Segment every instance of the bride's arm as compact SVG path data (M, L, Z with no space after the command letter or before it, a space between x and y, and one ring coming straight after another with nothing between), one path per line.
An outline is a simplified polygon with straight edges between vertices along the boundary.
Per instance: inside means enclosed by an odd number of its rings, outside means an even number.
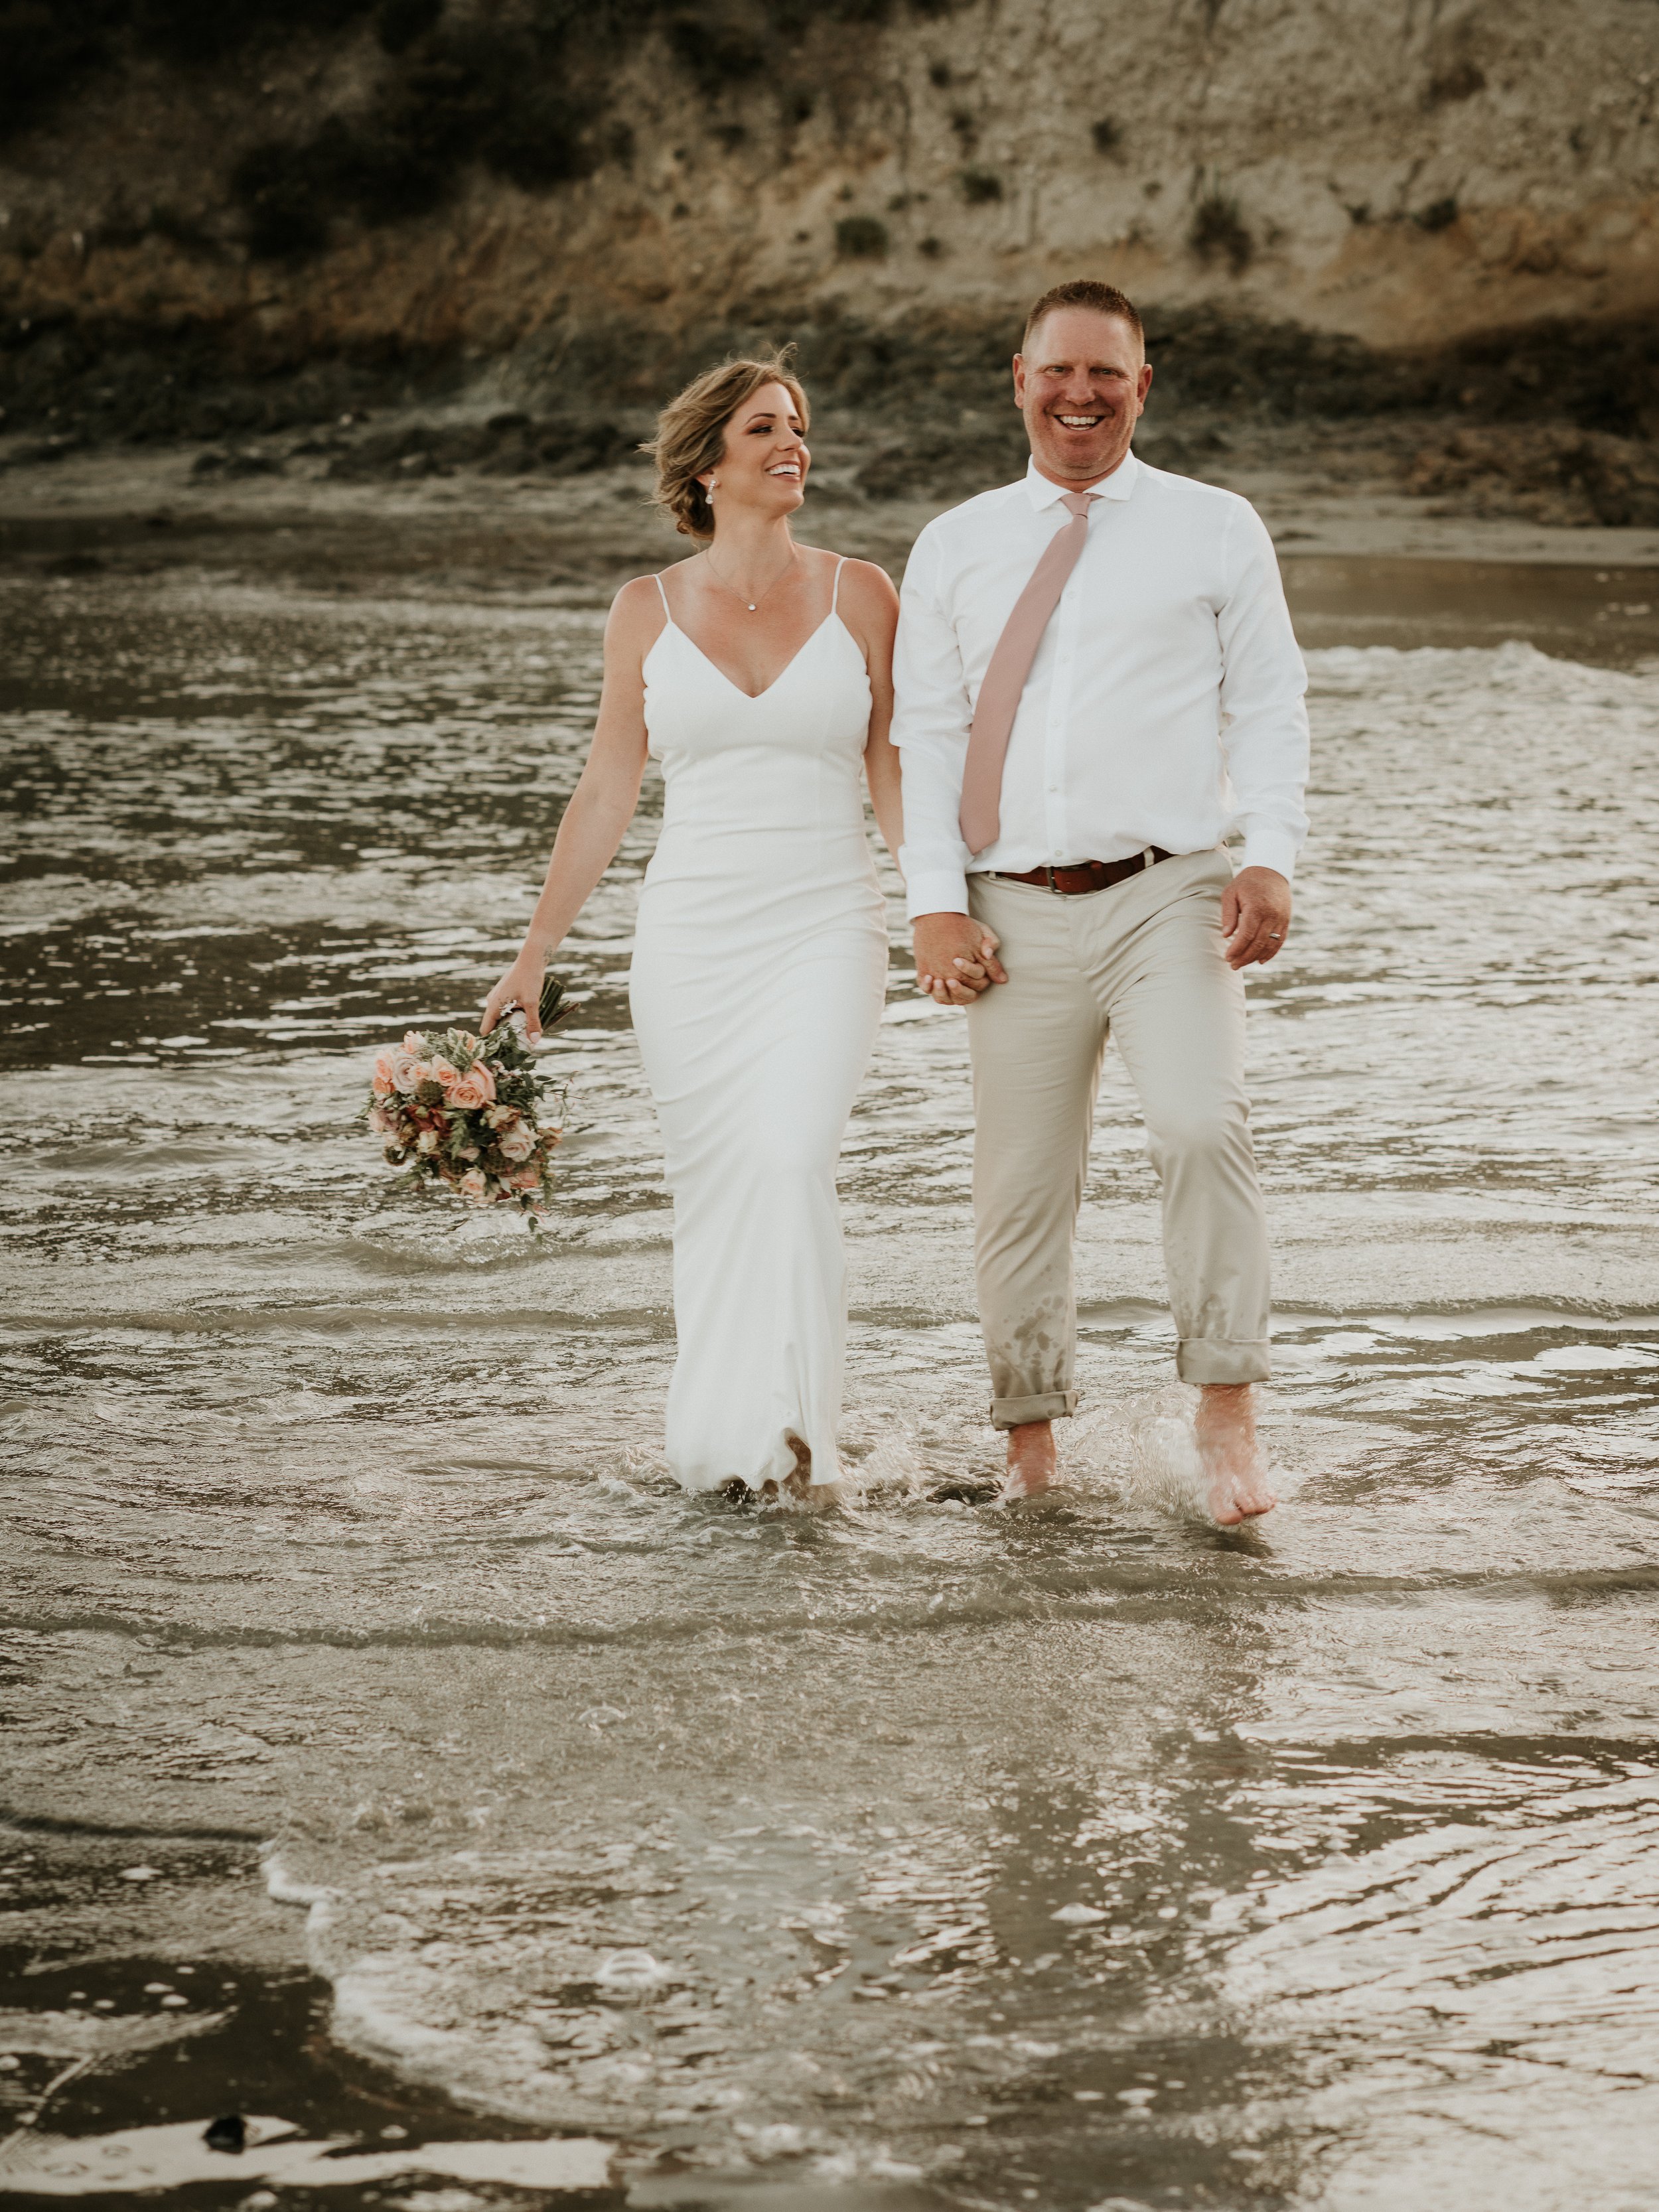
M514 1003L523 1008L529 1036L539 1035L538 1008L545 965L612 860L636 808L647 756L642 662L662 625L660 602L650 579L635 579L617 593L605 629L603 689L589 757L562 817L544 885L518 957L486 997L479 1030L487 1036Z
M878 825L896 866L903 841L900 757L889 735L894 705L892 659L899 605L896 592L886 572L872 563L848 561L842 588L843 604L848 603L848 623L864 650L872 691L872 706L865 757L866 776Z

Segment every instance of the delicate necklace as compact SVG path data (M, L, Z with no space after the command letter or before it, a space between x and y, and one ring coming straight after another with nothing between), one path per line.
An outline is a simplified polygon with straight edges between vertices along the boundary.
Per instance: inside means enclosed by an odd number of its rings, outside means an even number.
M757 611L758 606L782 579L797 566L799 549L792 549L792 555L785 566L760 594L756 601L748 601L743 593L720 576L718 569L714 564L711 553L706 550L703 556L716 580L726 589L739 599L750 612Z

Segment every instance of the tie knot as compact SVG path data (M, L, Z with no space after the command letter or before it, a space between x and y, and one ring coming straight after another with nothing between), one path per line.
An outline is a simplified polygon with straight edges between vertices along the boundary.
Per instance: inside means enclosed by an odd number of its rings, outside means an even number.
M1091 505L1099 495L1091 492L1061 494L1061 503L1075 519L1086 516Z

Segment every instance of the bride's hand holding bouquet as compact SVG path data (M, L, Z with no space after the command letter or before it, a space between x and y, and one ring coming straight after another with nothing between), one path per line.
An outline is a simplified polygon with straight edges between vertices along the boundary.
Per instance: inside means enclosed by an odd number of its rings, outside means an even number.
M556 1118L547 1111L549 1092L562 1104L563 1085L537 1073L532 1047L564 1014L562 985L520 959L492 994L481 1035L458 1029L406 1033L400 1046L386 1047L377 1054L363 1119L382 1142L387 1164L403 1168L415 1182L440 1184L478 1206L507 1202L527 1215L533 1230L545 1218L553 1186L552 1155L563 1133ZM515 1003L522 1009L522 1021L502 1021L501 1015Z
M525 1037L532 1046L540 1041L543 1030L543 1004L547 954L525 947L484 1000L479 1032L481 1038L488 1038L511 1009L517 1008L522 1014Z

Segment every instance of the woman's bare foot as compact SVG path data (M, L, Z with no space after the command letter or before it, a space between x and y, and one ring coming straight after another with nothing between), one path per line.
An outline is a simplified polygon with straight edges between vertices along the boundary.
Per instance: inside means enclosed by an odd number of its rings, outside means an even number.
M1057 1467L1051 1422L1045 1420L1018 1424L1008 1431L1006 1473L1000 1495L1006 1500L1035 1497L1048 1492L1056 1479Z
M784 1478L781 1487L784 1493L799 1501L806 1501L811 1488L811 1454L810 1447L801 1438L791 1432L785 1437L794 1455L795 1466L789 1474Z
M1194 1427L1212 1513L1218 1524L1230 1526L1273 1510L1278 1499L1268 1485L1266 1462L1255 1438L1253 1385L1240 1384L1202 1386Z

